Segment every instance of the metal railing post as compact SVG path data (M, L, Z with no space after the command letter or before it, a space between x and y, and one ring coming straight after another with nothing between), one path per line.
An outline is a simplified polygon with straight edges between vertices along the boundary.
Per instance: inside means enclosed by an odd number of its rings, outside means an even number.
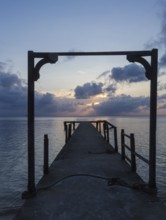
M101 134L101 120L99 123L99 131Z
M69 122L68 129L68 140L71 138L72 130L71 122L70 124Z
M75 131L75 122L73 122L73 131Z
M121 157L124 161L125 159L125 146L124 148L125 142L124 133L124 129L122 129L121 132Z
M64 123L65 137L65 143L67 143L68 139L68 127L66 122Z
M97 124L99 124L97 120L96 123L96 128L99 132L99 125Z
M103 125L103 130L104 138L106 141L106 122L104 122Z
M132 132L130 135L130 141L131 155L131 170L134 172L136 172L136 165L135 150L135 140L134 135Z
M118 128L114 127L114 142L115 148L115 152L118 152L118 147L117 134L117 129Z
M44 174L48 174L49 172L49 141L48 136L46 133L44 136L44 161L43 172Z
M107 121L106 124L106 140L109 144L109 127Z

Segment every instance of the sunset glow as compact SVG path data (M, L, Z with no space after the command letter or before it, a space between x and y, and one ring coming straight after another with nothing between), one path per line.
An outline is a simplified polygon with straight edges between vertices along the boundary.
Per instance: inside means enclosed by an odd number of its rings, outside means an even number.
M63 52L114 51L135 51L150 50L153 48L159 48L158 71L158 114L166 115L166 9L166 5L164 1L157 0L135 1L128 0L124 1L117 0L89 1L90 0L78 1L73 0L69 1L65 0L59 1L49 0L49 3L43 0L27 1L16 0L18 1L4 1L1 5L1 18L0 22L2 31L0 38L1 43L0 62L0 78L1 102L0 116L27 116L27 53L29 49L38 52ZM150 82L146 77L144 67L137 63L129 63L125 56L59 56L58 61L54 64L45 64L40 70L40 75L39 79L35 84L35 97L36 115L43 116L78 116L129 115L147 115L149 110ZM150 62L149 56L145 58ZM5 16L7 11L10 16ZM36 64L40 59L35 59Z

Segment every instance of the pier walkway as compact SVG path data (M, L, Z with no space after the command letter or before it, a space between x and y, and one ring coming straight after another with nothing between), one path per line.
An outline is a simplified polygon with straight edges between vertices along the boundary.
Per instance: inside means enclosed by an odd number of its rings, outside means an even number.
M166 207L159 200L156 196L147 189L142 180L135 172L131 172L131 168L121 157L118 153L114 152L114 149L105 141L101 135L91 123L82 121L72 136L69 142L65 145L52 164L49 170L49 174L43 176L43 177L37 186L37 193L35 197L26 200L24 205L18 212L14 219L17 220L52 220L50 219L63 220L118 220L128 219L141 220L139 219L154 220L158 219L165 220L166 218Z

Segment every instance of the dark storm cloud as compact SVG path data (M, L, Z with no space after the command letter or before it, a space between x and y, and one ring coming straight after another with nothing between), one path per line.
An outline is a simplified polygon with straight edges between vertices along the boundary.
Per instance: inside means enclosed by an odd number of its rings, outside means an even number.
M139 113L139 108L141 107L147 109L149 106L149 98L147 97L132 97L128 95L119 95L121 96L113 97L108 100L103 102L98 105L93 106L94 109L96 113L96 115L104 116L117 115L124 115L132 113Z
M90 96L94 96L102 93L102 88L103 84L101 83L95 83L91 82L93 83L86 83L82 86L77 86L74 91L75 93L75 98L78 99L86 99L92 97Z
M135 64L130 64L128 65L127 65L123 67L116 67L112 69L112 75L110 75L110 78L114 79L117 82L127 81L127 82L131 83L144 81L146 80L145 75L145 71L143 67Z

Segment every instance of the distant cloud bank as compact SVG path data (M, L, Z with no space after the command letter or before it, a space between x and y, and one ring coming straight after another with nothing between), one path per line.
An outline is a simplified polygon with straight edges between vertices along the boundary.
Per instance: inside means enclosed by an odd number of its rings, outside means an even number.
M36 116L99 116L122 115L139 115L148 114L149 110L149 97L140 96L138 97L134 97L130 95L116 93L117 89L117 83L139 83L143 81L147 80L145 76L144 70L141 66L134 64L130 64L123 67L118 67L108 70L104 72L99 75L98 80L102 79L104 76L104 82L88 82L82 85L78 85L74 90L74 98L67 98L57 97L53 94L49 93L41 93L35 90L35 111ZM17 116L27 116L27 85L25 81L20 78L17 74L5 70L7 64L0 62L0 110L0 117ZM158 87L159 91L162 91L162 95L158 95L158 109L162 114L166 113L166 104L165 100L166 92L166 87L165 83L159 82ZM96 97L100 97L99 101L96 102ZM101 97L105 97L102 99Z
M125 81L130 83L137 82L145 81L146 80L145 75L145 71L143 67L136 64L130 64L128 65L127 65L123 67L116 67L112 69L112 73L111 78L118 82Z
M102 88L103 84L101 83L97 83L91 82L93 83L86 83L82 86L77 86L74 91L75 93L75 97L78 99L87 99L91 97L92 96L94 96L102 93Z
M1 65L0 72L0 116L24 116L26 115L27 95L27 91L26 86L22 80L15 74L4 72L2 67Z

